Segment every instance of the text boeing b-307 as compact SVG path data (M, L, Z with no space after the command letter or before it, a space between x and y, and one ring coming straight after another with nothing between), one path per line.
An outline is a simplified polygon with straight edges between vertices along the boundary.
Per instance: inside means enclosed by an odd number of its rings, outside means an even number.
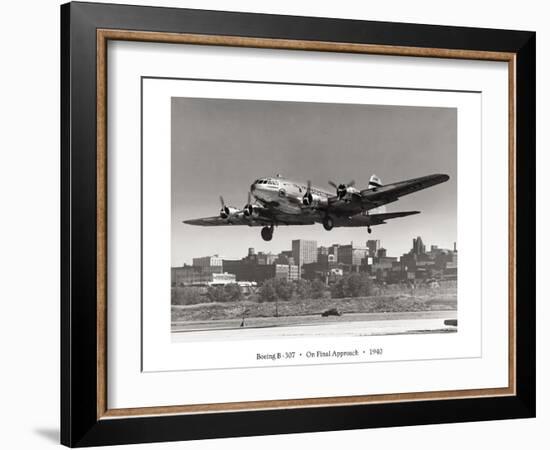
M367 188L363 190L356 189L354 181L344 184L328 183L336 189L336 194L313 186L310 181L303 183L294 182L279 176L256 179L250 187L247 204L241 210L224 204L224 199L220 195L221 209L218 216L182 221L187 224L205 226L241 225L262 226L261 235L266 242L272 240L274 227L281 225L311 225L320 222L327 231L335 227L367 227L368 233L371 233L371 226L384 224L386 220L420 213L420 211L410 211L368 214L371 210L396 201L401 197L447 181L450 176L443 174L434 174L384 185L376 175L372 175Z

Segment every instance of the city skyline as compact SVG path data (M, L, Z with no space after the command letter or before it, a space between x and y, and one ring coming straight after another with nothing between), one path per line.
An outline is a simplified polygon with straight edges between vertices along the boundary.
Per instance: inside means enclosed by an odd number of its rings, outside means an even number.
M400 259L403 255L429 253L432 247L434 247L441 251L447 251L456 252L458 248L456 241L450 246L443 246L437 243L424 241L423 236L415 236L410 239L409 249L398 254L391 252L383 243L380 239L368 239L362 243L356 242L339 243L333 242L327 245L320 245L316 240L300 239L292 241L300 241L315 242L317 255L318 257L320 248L324 248L329 249L335 246L343 247L352 245L353 248L360 248L370 250L371 248L367 243L378 241L379 245L377 250L384 250L384 256ZM172 267L195 266L199 266L203 265L201 261L211 258L219 261L219 265L222 265L221 261L226 260L240 260L253 255L279 256L285 253L293 253L293 244L291 240L286 247L277 252L265 252L254 247L244 249L243 254L230 258L226 255L215 253L208 255L196 255L191 257L191 263L185 262L179 265L172 265ZM422 246L417 246L418 239L420 239ZM217 262L212 265L218 265ZM208 265L213 264L209 262Z
M172 177L171 264L191 263L193 256L218 253L228 258L238 258L247 247L254 247L259 251L277 253L287 249L287 243L293 239L317 240L318 244L364 242L368 239L381 239L390 254L402 254L408 249L411 236L425 235L425 240L450 248L456 240L456 108L444 108L347 104L332 104L224 99L172 98ZM183 220L217 215L220 209L219 196L223 196L226 204L241 209L246 202L250 184L259 177L278 174L299 181L311 180L314 185L331 190L327 181L346 182L354 179L358 188L366 188L371 174L379 175L383 184L435 173L444 173L450 175L450 181L433 188L404 197L386 207L387 212L419 210L421 214L393 220L384 225L374 227L370 236L365 228L335 228L329 232L324 230L321 224L301 226L278 226L271 242L262 241L259 227L233 226L203 228L182 224Z
M344 245L334 244L329 247L318 246L315 240L292 240L290 249L277 254L256 252L254 248L249 248L246 255L238 259L228 259L215 255L193 258L193 264L171 268L171 279L172 287L199 287L203 289L213 285L237 284L242 288L249 288L273 279L284 279L290 282L301 280L313 281L318 280L327 285L333 284L343 277L359 273L365 274L372 280L384 283L423 282L430 283L437 280L456 280L458 256L456 244L452 250L443 248L431 243L429 251L420 236L412 239L412 247L408 252L398 256L390 255L378 240L369 240L363 245L350 244Z
M258 245L243 248L241 253L237 253L230 255L218 252L210 254L198 255L189 255L188 259L184 260L179 264L176 262L172 261L172 267L184 266L184 264L193 265L193 259L217 255L223 259L239 259L246 255L249 248L254 248L256 253L261 253L278 255L283 252L293 250L284 242L280 242L278 246L274 246L271 242L266 243L259 238ZM395 246L394 249L382 244L382 239L374 237L374 240L380 240L382 248L386 250L388 255L396 256L400 256L407 253L412 247L411 243L407 244L406 242L412 242L412 237L402 244L404 245ZM366 240L358 241L330 242L330 238L326 240L326 243L322 244L317 241L318 247L329 247L333 245L348 245L351 243L362 246L369 240L373 240L372 235L367 235ZM437 242L422 239L427 249L432 245L436 245L440 249L452 250L456 242L456 240L444 245ZM403 249L396 251L395 248ZM304 240L313 240L305 238ZM264 246L261 244L269 244Z

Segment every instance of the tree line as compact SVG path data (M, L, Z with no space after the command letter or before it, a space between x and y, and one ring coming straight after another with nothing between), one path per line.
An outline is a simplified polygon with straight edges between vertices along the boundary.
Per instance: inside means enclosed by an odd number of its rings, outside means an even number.
M290 281L285 278L273 278L265 280L255 293L246 296L238 284L232 283L221 286L209 286L206 290L195 287L180 287L172 289L172 304L187 305L210 302L214 303L237 302L245 299L260 302L295 301L329 297L334 298L357 297L372 295L372 281L366 273L350 273L341 277L332 285L328 286L319 279L311 280L302 279Z

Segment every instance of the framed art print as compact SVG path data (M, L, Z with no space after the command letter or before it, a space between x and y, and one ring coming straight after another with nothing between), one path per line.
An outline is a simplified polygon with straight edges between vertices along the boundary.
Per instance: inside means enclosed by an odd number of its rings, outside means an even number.
M62 443L68 447L529 417L535 414L534 172L535 156L535 33L527 32L69 2L61 7L62 29L62 318Z

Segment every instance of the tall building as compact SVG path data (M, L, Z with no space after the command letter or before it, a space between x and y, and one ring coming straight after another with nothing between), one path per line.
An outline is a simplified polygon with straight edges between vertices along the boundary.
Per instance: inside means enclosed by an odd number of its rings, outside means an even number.
M412 253L416 255L422 255L426 253L425 249L425 245L424 245L420 236L416 237L418 238L413 238L413 244Z
M343 245L339 246L338 253L338 263L345 264L351 266L360 266L365 258L369 257L369 249L366 247L357 246L352 243L348 245Z
M317 262L317 241L311 240L292 240L292 255L294 259L294 263L300 268L305 264Z
M381 247L380 246L380 240L368 240L366 244L366 245L369 250L369 256L373 257L377 256L378 251Z

